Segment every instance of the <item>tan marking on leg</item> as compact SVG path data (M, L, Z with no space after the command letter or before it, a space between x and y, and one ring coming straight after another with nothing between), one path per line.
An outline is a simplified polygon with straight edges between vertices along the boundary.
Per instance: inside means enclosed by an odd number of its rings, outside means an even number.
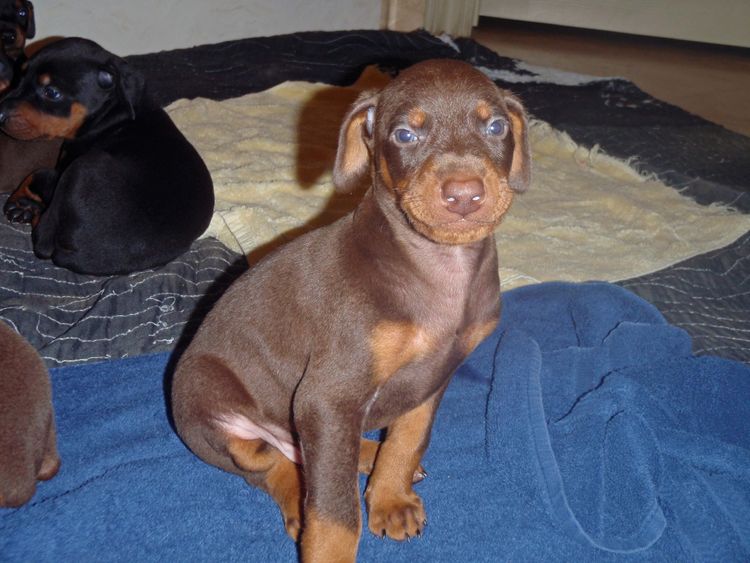
M362 439L360 443L360 452L358 464L358 472L368 475L372 472L377 454L381 444L380 442L366 439Z
M358 465L358 471L363 474L368 475L372 473L374 466L381 444L381 442L362 438L360 445L360 453ZM421 481L428 475L420 464L413 474L412 483L416 483Z
M45 208L42 198L29 188L33 180L34 175L33 173L26 177L16 190L14 190L8 198L6 205L11 204L16 205L32 212L32 216L30 222L32 229L36 227ZM36 203L37 206L24 204L19 201L25 199Z
M322 517L313 508L306 510L301 546L302 558L303 563L355 563L360 531L353 530L344 525Z
M376 384L381 384L401 368L407 364L423 357L428 354L432 346L432 340L424 329L414 324L408 322L382 321L376 325L371 335L370 346L373 357L373 377Z
M368 527L373 534L386 536L401 541L421 534L426 518L422 501L412 488L413 476L418 467L433 419L438 398L433 398L398 418L389 426L386 439L382 444L365 495L368 512Z
M461 338L461 349L467 355L471 353L483 340L493 332L497 324L496 320L470 325Z
M298 540L301 528L302 487L301 468L287 458L278 450L260 439L252 440L230 437L227 443L227 450L234 463L242 470L251 473L262 474L259 486L273 498L281 510L287 532L294 541Z
M30 186L33 180L34 174L32 173L24 179L17 189L9 196L9 200L14 202L21 198L26 198L41 204L42 200L40 196L30 190Z

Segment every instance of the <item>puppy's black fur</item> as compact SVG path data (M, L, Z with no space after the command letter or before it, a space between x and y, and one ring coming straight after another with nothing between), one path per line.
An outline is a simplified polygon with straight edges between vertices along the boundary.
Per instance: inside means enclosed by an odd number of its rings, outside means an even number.
M61 138L65 140L56 168L36 171L11 195L4 209L8 220L33 224L34 253L72 271L97 275L121 274L162 265L182 254L207 227L212 214L214 199L211 177L202 159L165 112L148 99L143 76L126 62L87 39L69 38L49 45L31 57L21 81L0 104L0 121L3 131L20 140Z
M26 40L35 37L35 22L33 4L28 0L0 0L0 41L4 52L11 60L15 61L23 58L23 51Z

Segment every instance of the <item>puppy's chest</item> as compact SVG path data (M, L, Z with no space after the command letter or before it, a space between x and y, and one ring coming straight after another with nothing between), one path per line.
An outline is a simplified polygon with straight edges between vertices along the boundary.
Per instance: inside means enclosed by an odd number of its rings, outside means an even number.
M499 286L491 280L476 280L468 273L466 279L451 278L450 282L429 294L429 298L420 303L404 304L408 312L402 320L383 319L376 323L370 336L371 378L377 395L371 413L377 419L388 418L418 405L440 388L460 363L496 326L499 310Z

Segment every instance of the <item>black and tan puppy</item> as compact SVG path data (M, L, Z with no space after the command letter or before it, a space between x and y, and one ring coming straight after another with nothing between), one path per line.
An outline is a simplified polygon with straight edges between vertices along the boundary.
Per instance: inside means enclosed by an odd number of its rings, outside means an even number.
M498 264L493 233L517 193L529 184L529 157L524 110L518 100L466 63L443 60L423 62L408 69L380 92L362 96L352 107L342 127L333 177L338 190L349 190L367 176L372 184L356 211L333 224L302 236L262 261L234 284L212 310L177 365L172 388L174 421L183 440L202 460L239 475L269 493L281 507L288 533L295 539L300 531L303 561L354 561L361 528L357 470L371 474L365 495L371 532L401 540L421 534L426 518L422 502L413 489L438 405L455 368L495 327L500 313ZM388 428L382 444L361 439L363 431Z
M61 155L56 168L36 171L8 198L4 212L10 221L32 223L34 251L40 258L51 258L57 265L82 273L99 275L120 274L159 266L182 254L207 227L213 211L213 185L205 163L163 110L149 101L142 75L124 61L90 41L71 37L46 46L29 59L27 68L18 86L8 93L0 105L0 124L6 133L21 140L64 138Z
M51 397L51 386L45 365L31 345L0 320L0 507L17 507L28 501L34 495L37 480L48 480L57 473L60 463L56 447L55 423Z
M13 79L19 74L21 65L25 59L24 49L26 40L35 36L35 23L33 7L31 2L19 0L0 0L0 93L4 92L12 83ZM60 141L44 141L22 142L0 133L0 193L14 191L30 172L38 168L55 166L60 146Z
M29 0L0 0L0 40L4 52L10 60L22 62L26 40L35 37L35 21L33 5Z

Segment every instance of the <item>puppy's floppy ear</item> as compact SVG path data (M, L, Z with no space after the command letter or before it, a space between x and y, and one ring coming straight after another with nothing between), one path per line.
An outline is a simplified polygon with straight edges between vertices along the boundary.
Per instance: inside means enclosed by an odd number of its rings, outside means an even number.
M531 179L531 161L527 130L527 116L524 107L518 99L508 92L503 92L503 98L509 113L510 123L514 144L514 149L508 183L515 192L523 192L529 187Z
M127 110L131 119L135 118L136 111L144 100L146 86L144 77L141 73L119 57L115 57L108 61L104 68L100 70L98 79L100 87L107 89L113 85L116 89L117 95L120 101ZM108 87L106 75L108 72L111 76L111 82Z
M369 169L370 151L374 130L374 123L377 104L377 93L370 91L366 91L361 94L351 107L344 121L339 134L338 148L333 173L333 182L338 192L349 192L355 189Z
M25 34L27 39L32 39L35 35L35 21L33 3L27 0L24 4L27 12L27 17L25 29Z

